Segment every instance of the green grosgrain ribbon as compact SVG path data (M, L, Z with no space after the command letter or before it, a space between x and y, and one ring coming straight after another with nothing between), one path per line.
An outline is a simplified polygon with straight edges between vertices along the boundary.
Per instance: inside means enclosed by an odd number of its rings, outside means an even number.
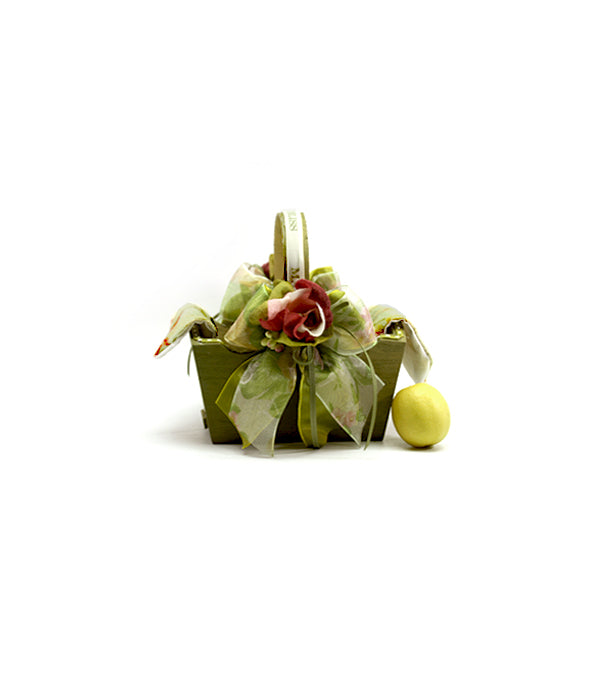
M320 447L326 443L330 431L339 425L359 446L368 414L372 415L367 444L373 431L378 392L384 384L376 374L366 351L376 344L377 336L368 310L360 298L347 288L339 286L339 278L331 268L319 268L310 278L323 286L330 298L333 322L326 334L311 343L295 341L282 334L276 336L260 327L259 319L267 317L267 300L281 297L293 289L290 283L270 280L259 274L256 266L252 266L252 275L248 274L250 266L244 265L234 276L226 294L227 318L238 315L224 337L225 343L233 350L258 352L234 371L225 384L216 402L238 430L244 447L252 444L263 452L273 454L275 437L280 418L296 386L297 376L300 374L298 420L299 435L307 446ZM357 356L364 353L367 363ZM231 300L236 300L239 308L235 308Z

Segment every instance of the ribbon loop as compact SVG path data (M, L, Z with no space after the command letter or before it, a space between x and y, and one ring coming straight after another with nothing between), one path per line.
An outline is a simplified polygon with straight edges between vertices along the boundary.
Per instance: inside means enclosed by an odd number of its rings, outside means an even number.
M219 314L221 320L227 324L235 322L243 310L258 288L269 281L260 266L243 263L236 271L233 275L228 285L223 298Z
M237 430L242 440L243 448L252 444L263 453L273 455L275 436L279 422L296 385L296 366L290 352L277 353L272 351L265 351L252 357L235 370L226 383L216 401L217 405L229 418Z

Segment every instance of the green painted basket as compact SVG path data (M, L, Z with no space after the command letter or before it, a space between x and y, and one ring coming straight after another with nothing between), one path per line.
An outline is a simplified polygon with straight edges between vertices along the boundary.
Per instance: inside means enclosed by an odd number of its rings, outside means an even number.
M231 373L254 354L235 352L228 348L222 340L227 327L217 323L217 337L202 337L203 330L201 326L195 325L190 332L192 348L204 403L203 415L205 427L209 429L212 442L217 444L241 442L240 436L232 423L215 403ZM379 336L377 344L367 351L376 373L384 384L378 394L375 423L371 439L381 441L384 436L394 392L404 353L406 341L405 335L400 327L396 324ZM285 279L292 283L299 278L307 276L308 266L308 245L305 216L299 212L290 218L290 212L283 212L276 217L273 264L275 279ZM301 442L297 421L299 391L297 382L296 388L280 420L276 435L276 443L290 443ZM340 427L336 425L329 433L329 441L350 441L351 437ZM363 440L367 437L370 418L364 423Z

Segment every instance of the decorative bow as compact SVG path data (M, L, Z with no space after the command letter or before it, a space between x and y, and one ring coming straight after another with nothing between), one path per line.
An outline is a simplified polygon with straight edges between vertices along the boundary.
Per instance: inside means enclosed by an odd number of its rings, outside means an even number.
M269 279L262 267L243 265L236 272L227 289L220 312L222 320L232 323L222 341L234 351L257 353L237 368L227 380L216 403L235 425L245 447L252 444L260 450L272 454L279 421L300 377L297 424L300 436L307 446L319 447L326 443L329 432L338 425L359 445L367 418L372 411L371 427L374 423L377 395L383 384L375 373L366 351L376 344L377 336L367 307L350 289L340 286L338 275L330 268L321 268L313 272L309 280L300 279L294 284ZM366 362L358 357L363 352Z

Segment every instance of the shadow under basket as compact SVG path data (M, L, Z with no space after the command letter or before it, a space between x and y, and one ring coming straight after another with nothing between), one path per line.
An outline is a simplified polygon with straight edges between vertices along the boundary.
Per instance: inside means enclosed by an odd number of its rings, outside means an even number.
M226 347L221 339L226 329L217 323L218 337L200 337L197 326L190 332L193 353L200 383L204 404L205 427L209 429L212 442L216 444L241 443L241 439L236 429L229 419L216 404L216 400L232 372L255 353L241 353L232 351ZM384 384L378 395L376 419L372 439L380 442L384 436L396 384L405 348L406 339L401 329L397 328L392 333L379 335L376 346L368 351L376 373ZM297 443L302 442L297 426L297 415L299 395L299 380L282 416L276 434L276 443ZM329 433L328 442L351 441L351 437L339 425ZM370 415L363 430L363 440L367 438L370 422Z

